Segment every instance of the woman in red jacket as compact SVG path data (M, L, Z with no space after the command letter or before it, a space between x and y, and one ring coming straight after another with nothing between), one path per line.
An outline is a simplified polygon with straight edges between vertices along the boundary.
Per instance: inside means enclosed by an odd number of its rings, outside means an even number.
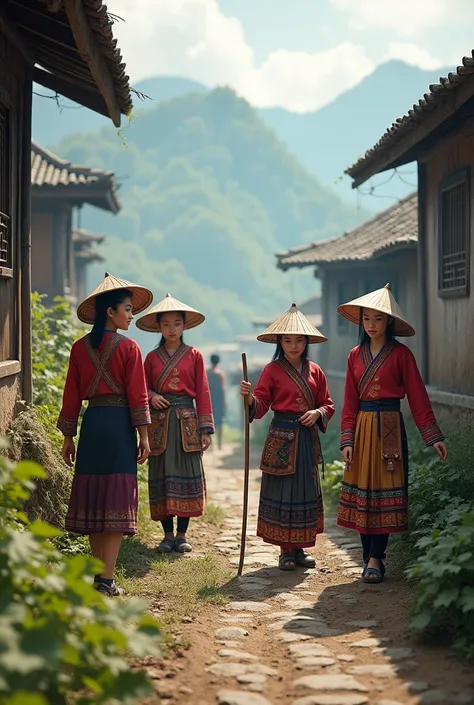
M63 398L63 403L57 426L64 436L62 456L71 468L75 461L75 472L65 526L68 531L88 535L93 556L103 561L104 569L95 579L97 590L108 596L116 596L124 593L113 581L115 565L123 534L136 534L138 507L137 463L144 464L149 452L147 429L150 419L146 385L140 348L136 342L119 334L118 330L127 330L135 313L143 311L152 301L152 293L145 288L107 274L104 280L78 307L77 315L81 321L93 324L91 332L76 342L72 347ZM76 457L74 442L83 399L89 402L83 418ZM138 458L136 431L139 435Z
M408 527L408 452L405 428L400 410L400 402L406 395L416 424L426 445L434 447L442 461L446 459L447 451L443 436L436 422L428 395L411 350L396 340L394 336L413 336L415 332L402 313L387 284L384 288L370 293L338 307L339 314L361 327L361 343L349 353L341 425L341 448L346 465L341 491L337 523L360 532L364 566L362 577L366 583L380 583L386 570L383 561L390 534L405 531Z
M280 546L279 569L293 572L297 566L315 568L315 560L304 550L315 545L317 535L324 531L324 516L322 494L318 466L322 459L318 429L324 433L335 409L328 390L326 376L319 366L308 359L308 344L326 342L325 338L294 305L258 338L261 342L277 344L273 360L263 370L253 393L251 383L241 381L240 392L250 406L250 420L262 418L270 408L274 413L262 454L260 468L263 472L258 513L257 533L265 542Z
M159 552L168 553L174 550L181 553L192 551L192 546L186 537L190 518L203 515L206 493L202 454L210 446L210 434L215 433L210 393L203 357L199 350L183 343L183 331L201 325L205 318L201 313L168 295L163 300L137 321L137 326L142 330L162 333L158 347L147 355L145 365L149 401L152 412L152 424L149 430L151 454L149 462L149 495L151 518L162 523L164 536L158 547ZM177 517L176 536L174 529L174 516Z

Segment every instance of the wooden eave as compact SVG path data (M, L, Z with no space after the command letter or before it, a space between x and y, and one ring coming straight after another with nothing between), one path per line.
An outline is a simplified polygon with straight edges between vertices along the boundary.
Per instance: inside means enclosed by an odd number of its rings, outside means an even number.
M353 179L352 187L356 188L376 174L417 160L420 155L432 148L437 143L457 130L474 117L474 73L463 77L462 82L443 93L442 99L433 102L433 93L427 95L404 117L399 119L385 134L377 144L345 172Z
M34 60L33 80L38 83L86 107L111 118L116 126L120 125L121 114L128 114L132 107L129 78L125 73L125 66L111 30L112 22L101 0L2 0L0 11L28 48Z

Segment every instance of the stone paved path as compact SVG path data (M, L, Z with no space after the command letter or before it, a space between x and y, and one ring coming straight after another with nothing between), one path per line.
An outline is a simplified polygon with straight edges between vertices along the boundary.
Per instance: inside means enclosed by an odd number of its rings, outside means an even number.
M434 646L416 642L406 629L411 588L399 579L388 579L381 586L365 586L360 580L360 548L356 537L337 528L333 520L327 520L326 534L318 540L316 551L317 569L284 573L277 568L278 549L265 544L255 535L260 473L252 470L251 477L246 560L243 577L229 582L230 601L227 606L203 611L189 626L190 649L187 653L185 666L180 671L180 697L171 692L161 702L170 705L175 702L185 705L388 705L469 705L474 703L474 676L448 652ZM227 449L225 453L208 455L207 470L209 500L225 508L226 520L214 545L205 548L225 555L235 572L238 565L242 499L241 449Z

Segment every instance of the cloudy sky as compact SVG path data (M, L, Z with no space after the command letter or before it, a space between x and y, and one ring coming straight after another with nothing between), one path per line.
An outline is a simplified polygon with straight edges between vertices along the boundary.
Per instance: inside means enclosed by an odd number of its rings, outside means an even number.
M474 20L474 4L468 0L328 0L108 0L108 10L126 20L114 27L133 82L159 74L189 77L210 86L229 85L256 106L282 106L301 113L319 108L372 72L377 65L391 58L401 59L425 69L435 70L439 67L454 66L473 48L472 27Z

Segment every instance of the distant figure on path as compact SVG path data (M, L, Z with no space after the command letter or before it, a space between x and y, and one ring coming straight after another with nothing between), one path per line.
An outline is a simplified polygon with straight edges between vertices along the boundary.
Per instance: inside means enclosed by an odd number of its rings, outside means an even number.
M64 436L62 455L68 466L76 465L65 525L67 531L88 535L92 555L104 564L103 572L94 579L96 590L109 597L123 595L125 591L114 583L115 566L123 535L137 534L138 503L137 463L142 464L146 461L149 451L147 427L150 423L150 417L147 390L140 348L134 340L119 334L117 330L128 330L134 314L142 311L152 303L153 295L148 289L107 274L105 280L78 306L77 315L82 322L93 324L92 330L72 346L61 411L57 425ZM83 417L76 457L74 442L83 399L89 402ZM140 444L137 450L137 430Z
M218 355L214 354L211 357L211 367L207 371L210 391L211 395L213 412L217 441L218 449L222 449L222 430L223 420L226 411L225 390L225 373L219 367L220 359Z
M341 490L337 524L358 531L361 537L364 566L361 579L367 583L381 583L385 573L384 559L390 533L404 532L408 527L408 452L406 432L399 404L406 394L416 424L426 445L434 447L443 462L447 456L447 448L435 418L428 395L413 354L410 349L396 340L395 336L413 336L416 332L406 320L388 285L338 307L339 314L360 327L360 344L349 352L341 426L341 448L346 465Z
M315 546L317 534L324 531L323 500L318 468L321 458L318 428L324 433L335 410L328 390L326 377L320 367L308 359L309 344L325 342L325 338L294 305L290 309L257 338L261 342L277 344L273 359L263 370L253 393L250 382L241 381L240 394L246 398L250 408L250 421L262 418L271 407L274 413L262 453L260 468L263 472L258 513L257 533L265 542L280 546L279 569L293 572L297 565L306 568L315 568L315 560L303 549Z
M174 551L181 553L193 551L186 535L191 517L201 516L204 512L206 490L202 454L210 445L210 434L215 433L209 387L203 357L199 350L184 344L183 331L200 325L206 319L203 315L189 306L168 295L137 321L137 327L145 331L162 333L158 347L146 356L145 369L152 420L149 430L150 448L149 471L149 493L150 511L152 520L161 522L165 535L158 547L158 552L167 553ZM175 537L173 520L177 516L177 532Z

